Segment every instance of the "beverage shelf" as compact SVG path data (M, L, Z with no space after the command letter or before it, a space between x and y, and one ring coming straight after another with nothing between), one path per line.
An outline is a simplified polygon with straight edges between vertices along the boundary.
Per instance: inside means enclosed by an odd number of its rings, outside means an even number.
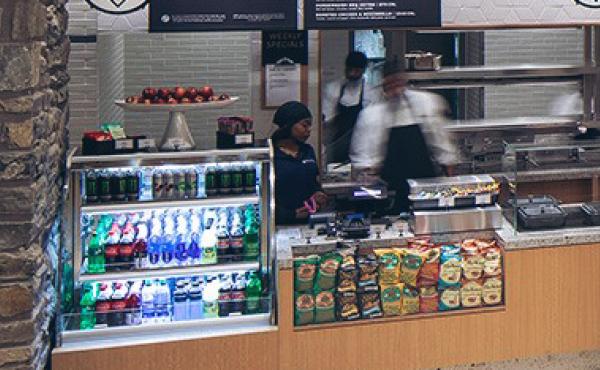
M100 204L89 204L81 207L81 212L89 215L96 214L101 214L115 212L123 212L150 209L162 209L200 207L210 207L241 206L249 204L256 204L260 202L260 198L255 195L245 195L241 196L214 197L199 199L169 200L149 201L126 202L122 203Z
M160 278L198 275L214 273L224 273L240 271L254 270L258 270L260 266L258 262L240 262L238 263L233 263L210 265L205 265L184 267L162 268L150 269L135 271L119 271L96 274L80 274L79 282L89 281L129 280L151 278Z

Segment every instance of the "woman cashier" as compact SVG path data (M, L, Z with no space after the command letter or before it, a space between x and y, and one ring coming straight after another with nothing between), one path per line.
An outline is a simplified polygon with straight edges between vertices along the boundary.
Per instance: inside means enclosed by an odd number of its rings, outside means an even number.
M310 135L312 120L312 115L307 107L300 102L292 101L284 104L274 113L273 122L278 127L272 136L274 149L275 183L275 192L276 224L283 224L296 223L307 219L310 213L314 213L326 204L326 195L322 192L318 177L319 173L316 157L312 146L306 143Z

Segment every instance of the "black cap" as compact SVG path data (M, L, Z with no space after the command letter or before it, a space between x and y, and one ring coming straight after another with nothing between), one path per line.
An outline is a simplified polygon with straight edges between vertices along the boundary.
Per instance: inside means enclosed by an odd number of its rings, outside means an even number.
M275 113L273 117L273 123L281 128L293 125L305 119L312 119L312 115L309 109L303 103L296 101L289 101L280 106Z
M368 60L365 54L361 52L357 51L354 51L349 53L346 59L345 63L346 67L351 68L358 68L365 69L368 63Z

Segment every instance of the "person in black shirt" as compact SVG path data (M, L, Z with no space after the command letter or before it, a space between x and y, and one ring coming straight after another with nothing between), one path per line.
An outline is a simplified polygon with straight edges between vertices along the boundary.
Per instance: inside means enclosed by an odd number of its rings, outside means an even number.
M323 192L319 180L319 171L314 149L306 142L310 136L312 120L312 114L304 104L294 101L283 104L275 113L272 122L279 127L272 136L272 140L274 148L275 184L275 198L276 224L288 224L306 220L310 214L315 212L326 204L327 198Z

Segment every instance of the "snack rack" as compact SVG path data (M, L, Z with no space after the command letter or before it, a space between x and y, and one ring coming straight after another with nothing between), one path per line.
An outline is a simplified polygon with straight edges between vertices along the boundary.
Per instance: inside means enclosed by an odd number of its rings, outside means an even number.
M272 148L247 148L235 150L217 150L170 153L140 153L128 155L94 156L78 156L74 150L67 159L68 175L64 216L65 241L61 243L58 279L61 307L57 322L57 345L72 348L101 346L116 341L125 344L139 340L161 341L170 338L192 338L238 331L252 331L275 324L275 274L273 270L276 254L271 240L274 230ZM148 224L142 219L146 214L165 219L169 215L204 215L218 211L231 218L235 211L247 220L252 215L258 239L258 253L247 254L244 238L244 254L220 257L208 262L190 257L179 264L174 258L171 263L147 264L148 256L137 255L127 263L108 264L108 255L101 271L91 269L91 237L98 235L101 217L112 217L114 229L119 217L135 224L136 235L139 235L140 224ZM188 316L181 320L175 320L176 296L181 282L200 285L206 294L207 284L220 281L224 276L234 276L248 286L250 279L260 280L260 292L254 299L250 310L250 296L224 299L221 295L213 302L228 308L219 310L219 315ZM117 284L128 286L130 298L135 285L145 287L153 278L164 289L170 288L170 301L165 303L166 317L150 319L146 323L143 319L143 287L139 305L125 306L120 313L113 305L98 312L98 300L95 307L86 309L81 303L90 286L94 292L108 284L116 293ZM86 180L89 173L118 171L138 174L138 197L122 201L90 202ZM177 171L182 169L193 169L197 177L197 189L179 196L154 199L142 196L145 184L144 171ZM217 165L228 168L242 164L255 170L253 191L244 194L206 195L207 168ZM84 315L93 317L95 325L83 328ZM109 317L108 324L98 325L98 314ZM191 299L189 295L179 299L190 307ZM203 220L199 237L209 230ZM228 309L237 304L242 307L235 312ZM193 226L189 223L187 229L191 233Z

